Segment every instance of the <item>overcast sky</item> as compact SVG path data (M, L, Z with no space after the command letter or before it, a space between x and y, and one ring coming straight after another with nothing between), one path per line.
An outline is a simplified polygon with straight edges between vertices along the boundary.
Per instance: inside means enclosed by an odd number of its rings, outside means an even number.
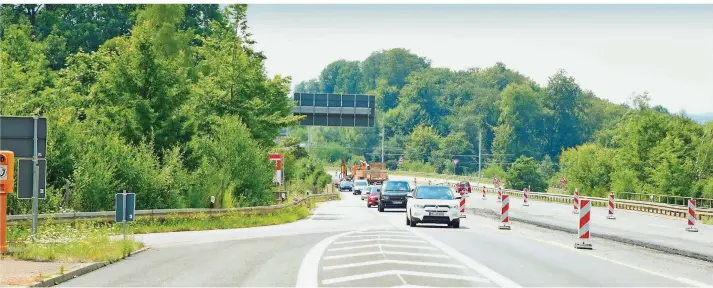
M661 105L673 112L684 110L689 114L713 111L713 5L598 5L351 5L251 5L248 9L248 23L257 43L256 47L267 55L266 67L270 75L280 74L293 77L293 84L316 77L327 64L338 59L363 60L373 51L401 47L432 60L432 66L459 69L490 66L499 61L542 84L559 69L565 69L585 89L591 90L598 96L616 103L626 103L633 92L649 91L653 105Z

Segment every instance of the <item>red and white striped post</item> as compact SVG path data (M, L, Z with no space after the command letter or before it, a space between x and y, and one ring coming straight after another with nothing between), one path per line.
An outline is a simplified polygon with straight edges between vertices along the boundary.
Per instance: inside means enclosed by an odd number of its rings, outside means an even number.
M487 191L486 188L487 190L486 186L483 186L482 189L482 199L485 200L487 199L486 192Z
M578 230L578 239L583 242L575 242L575 249L592 249L592 244L588 243L590 236L590 220L591 204L590 200L582 199L579 204L580 204L580 208Z
M502 195L503 195L502 192L502 188L499 187L498 189L497 196L497 203L501 203Z
M688 226L685 231L692 232L698 232L698 230L695 226L696 218L696 214L695 210L696 206L696 200L691 198L688 202L688 211L687 216L688 222Z
M529 196L529 188L524 188L523 191L523 206L529 206L528 200Z
M510 198L509 195L504 194L506 195L502 195L501 214L501 219L502 225L498 227L500 228L498 229L505 230L509 230L511 229L509 225L510 221L509 216L509 202Z
M579 193L578 189L575 189L574 195L573 198L573 214L578 214L580 209L580 204Z
M466 218L465 209L465 202L466 204L465 196L465 192L463 191L460 192L461 197L460 202L460 218Z
M610 193L609 197L608 206L608 214L607 219L615 220L616 218L614 214L615 206L614 200L615 196L614 193Z

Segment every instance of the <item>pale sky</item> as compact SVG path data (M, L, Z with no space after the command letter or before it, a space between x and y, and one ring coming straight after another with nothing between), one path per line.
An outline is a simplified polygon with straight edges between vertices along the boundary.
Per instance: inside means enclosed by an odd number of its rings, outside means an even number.
M429 5L248 5L248 24L257 48L267 56L266 67L269 75L293 76L293 85L316 77L327 64L340 59L363 60L373 51L400 47L431 60L433 67L447 67L455 70L491 66L499 61L542 84L559 69L566 69L583 89L590 89L599 97L618 103L627 102L632 93L648 91L654 105L662 105L674 113L683 110L690 114L713 111L713 5Z

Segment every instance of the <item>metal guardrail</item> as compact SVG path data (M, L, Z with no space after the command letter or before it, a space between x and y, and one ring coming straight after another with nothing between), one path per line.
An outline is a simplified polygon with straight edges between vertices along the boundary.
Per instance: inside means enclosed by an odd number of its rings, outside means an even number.
M645 212L683 218L687 218L687 207L683 206L651 202L646 202L622 199L615 199L615 208L620 209ZM573 195L559 194L554 194L539 192L529 192L529 199L563 203L573 203ZM593 206L607 207L608 203L608 198L593 197L585 196L580 196L581 199L586 199L591 200ZM696 217L699 219L709 219L713 218L713 209L707 208L703 208L696 211ZM508 189L503 189L503 193L521 198L523 197L523 191ZM497 193L497 189L487 188L488 193ZM474 190L471 195L478 194Z
M314 194L287 204L283 204L267 206L248 207L238 208L221 208L217 209L203 208L169 209L136 210L137 219L141 217L145 217L161 219L162 218L201 213L209 213L214 215L219 214L235 213L248 214L263 214L275 212L281 209L301 204L312 198L336 198L338 194ZM70 213L42 214L38 215L38 219L50 219L64 221L83 219L94 219L113 220L115 216L115 211L100 211L98 212L78 212ZM24 220L32 220L32 214L25 214L23 215L8 215L7 222L20 222Z

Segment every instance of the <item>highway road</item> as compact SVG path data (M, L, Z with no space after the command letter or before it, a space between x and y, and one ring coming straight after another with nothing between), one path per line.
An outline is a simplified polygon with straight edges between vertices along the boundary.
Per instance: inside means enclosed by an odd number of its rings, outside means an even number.
M406 225L404 211L398 209L380 213L374 208L367 208L364 201L350 193L342 193L342 200L321 203L309 219L287 224L243 229L149 234L136 237L151 247L148 251L61 284L63 286L158 286L347 287L398 287L405 286L457 287L504 286L508 287L555 286L603 286L700 287L713 286L713 264L601 239L593 239L594 251L574 250L574 235L516 223L510 231L496 229L499 223L489 218L469 214L462 222L459 229L436 225L423 225L413 228Z

